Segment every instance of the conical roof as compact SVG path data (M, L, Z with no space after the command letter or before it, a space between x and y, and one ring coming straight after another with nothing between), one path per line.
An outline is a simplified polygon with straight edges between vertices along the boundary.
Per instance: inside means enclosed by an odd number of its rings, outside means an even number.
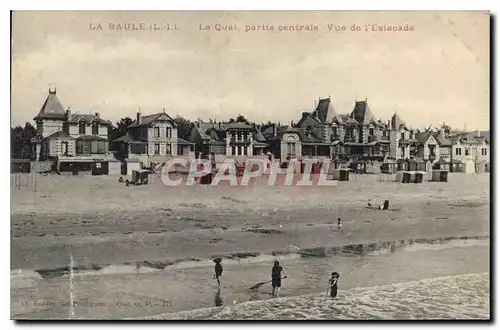
M318 119L319 119L321 123L330 123L337 115L337 114L331 102L330 98L325 98L327 99L320 99L317 106L316 111L318 115Z
M49 90L49 94L47 97L38 114L34 119L59 119L64 120L66 117L66 113L57 96L56 95L56 89L52 89L54 90Z
M370 122L374 117L367 103L367 100L363 101L356 101L355 106L351 114L351 118L355 119L358 123L364 125L368 125Z

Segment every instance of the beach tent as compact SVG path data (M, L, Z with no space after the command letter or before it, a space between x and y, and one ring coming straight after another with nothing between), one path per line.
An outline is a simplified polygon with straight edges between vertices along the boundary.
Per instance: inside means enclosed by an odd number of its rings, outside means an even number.
M448 171L446 170L433 170L432 173L432 181L435 182L447 182L448 175Z

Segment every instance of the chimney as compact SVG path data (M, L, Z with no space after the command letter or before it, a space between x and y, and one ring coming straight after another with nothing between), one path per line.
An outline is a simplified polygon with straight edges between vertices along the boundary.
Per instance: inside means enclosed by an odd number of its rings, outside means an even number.
M137 112L136 119L136 124L139 125L141 124L141 113L139 112Z
M219 130L222 130L222 124L220 121L218 124Z
M481 137L481 133L478 129L477 132L477 137Z
M66 115L68 119L71 115L71 111L69 106L67 110L66 111Z
M272 126L273 124L273 137L276 137L277 135L277 128L276 124L273 123Z
M302 118L304 118L308 116L309 114L309 112L302 112Z
M439 131L439 133L440 137L444 139L445 137L445 130L441 128Z
M290 126L293 127L294 127L294 123L292 119Z
M97 118L100 118L100 113L98 112L96 112L95 115Z

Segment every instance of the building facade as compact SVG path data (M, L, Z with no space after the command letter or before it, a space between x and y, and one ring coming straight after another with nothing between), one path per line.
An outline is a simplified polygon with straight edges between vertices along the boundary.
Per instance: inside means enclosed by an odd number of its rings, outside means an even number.
M178 137L178 126L175 120L170 117L167 113L163 112L143 116L139 111L135 119L127 128L127 134L113 141L114 144L119 144L127 160L138 160L148 167L152 163L161 163L166 161L174 156L190 156L194 155L194 143Z
M77 168L81 167L82 163L90 163L98 161L104 161L114 159L108 148L108 131L112 127L110 122L101 118L100 113L90 114L72 114L71 110L65 111L56 94L56 89L51 89L45 101L36 117L34 119L36 123L36 135L32 140L32 146L35 157L35 160L55 160L58 168L70 166Z

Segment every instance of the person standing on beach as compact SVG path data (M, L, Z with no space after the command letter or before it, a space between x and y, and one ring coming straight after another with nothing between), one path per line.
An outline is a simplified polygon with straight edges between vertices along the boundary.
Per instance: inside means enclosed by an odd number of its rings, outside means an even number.
M275 297L279 297L279 295L281 284L281 272L283 272L285 276L283 278L287 278L286 274L281 266L277 260L275 260L274 265L272 269L272 296Z
M343 226L342 219L340 218L338 218L338 231L343 231Z
M339 277L339 274L336 272L332 272L331 277L328 282L329 289L331 298L336 298L337 294L337 289L338 291L337 285Z
M223 268L221 264L221 260L220 258L216 258L215 260L214 258L215 266L215 270L214 279L216 279L219 287L220 287L220 282L219 277L221 277L223 270Z

